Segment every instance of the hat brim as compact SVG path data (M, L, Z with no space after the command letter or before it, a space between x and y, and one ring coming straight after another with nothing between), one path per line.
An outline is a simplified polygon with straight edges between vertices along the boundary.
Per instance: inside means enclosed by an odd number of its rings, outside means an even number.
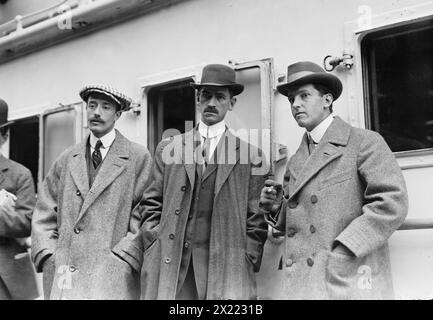
M338 99L342 92L343 87L341 82L339 78L331 74L327 73L316 73L307 75L292 82L279 85L277 87L278 92L288 97L288 92L305 84L319 84L323 85L331 91L333 95L334 101Z
M5 123L0 125L0 128L2 128L10 125L14 123L16 121L11 120L13 121L9 121Z
M243 92L244 88L244 86L240 84L227 84L209 83L200 83L202 84L191 83L191 86L196 89L199 89L204 86L211 86L222 87L226 87L230 89L234 96L237 95L238 95Z

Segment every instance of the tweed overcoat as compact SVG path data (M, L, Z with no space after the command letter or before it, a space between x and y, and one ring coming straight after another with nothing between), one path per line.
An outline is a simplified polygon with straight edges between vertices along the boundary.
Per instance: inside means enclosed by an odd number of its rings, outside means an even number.
M268 173L266 162L254 147L234 136L230 131L226 131L222 138L225 144L220 142L218 151L218 167L216 177L210 239L207 292L207 299L250 299L256 296L255 272L260 266L263 248L267 233L267 225L262 214L258 211L258 201L260 192ZM197 131L192 130L185 133L160 142L156 150L152 174L152 182L143 196L143 201L137 209L142 211L143 222L136 248L131 250L144 251L141 279L141 298L146 299L175 299L186 225L192 200L196 167L193 161L194 149L194 141L200 141ZM227 146L226 152L221 151L223 145Z
M284 256L282 266L284 270L285 297L289 299L388 299L393 298L393 293L389 254L387 240L402 223L407 215L408 205L407 193L404 178L393 154L381 136L372 131L355 128L346 123L336 116L317 147L310 156L305 134L299 148L288 163L283 187L285 196L277 221L272 222L271 217L266 216L271 225L286 233ZM330 251L339 243L343 244L353 252L355 256L341 254Z
M51 299L131 299L138 298L139 272L136 263L123 254L122 248L128 244L130 238L138 229L141 218L133 215L132 210L140 200L148 181L151 167L151 158L147 149L126 139L116 129L116 137L100 167L99 171L90 189L86 160L87 139L81 143L67 149L55 162L48 173L41 188L32 221L32 256L38 271L42 271L42 260L51 253L54 259L55 272L51 289Z
M6 286L8 293L12 299L35 299L38 295L35 274L27 249L22 238L30 236L32 214L36 201L33 178L30 171L19 163L15 162L0 155L0 189L4 189L17 197L15 210L9 210L5 207L0 208L0 278Z

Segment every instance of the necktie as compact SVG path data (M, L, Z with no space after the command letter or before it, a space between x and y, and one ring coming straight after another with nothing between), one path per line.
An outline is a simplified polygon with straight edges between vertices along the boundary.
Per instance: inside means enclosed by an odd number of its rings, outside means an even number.
M95 169L99 166L102 161L102 156L100 151L101 145L102 147L102 142L99 140L98 140L95 146L95 149L93 153L92 154L92 159L93 165Z
M316 146L316 144L310 135L309 134L307 135L308 139L308 147L310 155L312 154Z
M209 161L210 147L210 139L208 136L208 131L207 129L207 133L206 137L203 137L204 141L203 140L202 154L204 163L204 169L205 169Z

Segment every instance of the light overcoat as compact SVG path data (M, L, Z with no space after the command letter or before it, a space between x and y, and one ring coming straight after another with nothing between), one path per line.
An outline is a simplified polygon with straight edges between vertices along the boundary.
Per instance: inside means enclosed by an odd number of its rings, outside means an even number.
M42 271L42 260L51 253L54 258L55 271L50 295L50 299L138 299L139 268L133 258L124 256L122 248L128 245L129 239L138 229L141 218L131 214L132 210L140 200L148 181L151 165L150 155L146 148L128 140L116 130L116 137L101 165L99 171L90 189L86 160L86 148L88 148L88 138L81 143L67 149L55 162L46 177L40 191L32 222L32 256L38 271Z
M268 172L265 161L252 146L242 141L227 130L221 139L227 139L229 147L225 154L218 149L219 161L216 177L211 226L207 291L207 299L250 299L256 297L256 285L254 272L259 270L263 248L267 233L267 225L262 214L258 211L258 201L261 189ZM160 142L155 153L151 184L144 194L142 204L136 209L143 212L143 224L141 228L140 238L135 249L144 250L143 264L141 275L141 298L146 299L175 299L184 238L185 229L192 200L196 167L193 161L194 129L185 133Z
M39 296L36 283L35 274L26 246L22 238L30 236L31 224L32 215L36 200L33 178L30 171L20 164L4 157L0 154L0 189L4 189L17 197L15 210L10 210L6 207L0 207L0 278L6 286L8 293L12 299L33 299Z
M375 132L352 127L336 116L313 153L309 155L306 136L305 134L299 148L288 163L284 184L285 198L276 224L268 215L268 220L272 225L286 234L283 266L285 277L285 297L289 299L388 299L393 298L393 292L388 245L387 240L402 223L407 215L408 201L404 178L393 154L381 136ZM355 256L343 255L331 251L339 243L343 244L353 252Z

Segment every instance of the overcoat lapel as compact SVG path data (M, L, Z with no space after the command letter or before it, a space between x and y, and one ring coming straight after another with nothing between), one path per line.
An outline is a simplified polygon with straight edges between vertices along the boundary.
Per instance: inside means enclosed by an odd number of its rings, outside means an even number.
M240 158L240 139L232 134L229 129L226 129L225 134L221 138L216 150L218 158L218 167L215 184L215 196L218 194L222 186L227 179L236 164ZM249 153L250 149L245 151Z
M331 162L342 156L342 152L338 146L346 146L350 135L350 127L337 116L336 116L320 142L316 147L314 152L309 157L307 135L304 134L300 147L294 157L295 157L292 163L293 170L297 176L293 186L294 191L290 193L290 198L294 197L303 187L310 180L321 170Z
M201 157L197 153L199 148L197 148L200 144L200 134L198 134L197 126L191 130L186 132L183 136L183 146L182 150L180 150L182 158L182 162L186 171L189 180L192 187L194 186L195 181L196 161L197 157Z
M85 198L89 190L89 181L87 169L86 156L86 149L89 137L88 135L85 140L76 146L74 151L71 153L72 157L70 163L70 172L75 184L77 188L80 192L82 197Z
M106 156L101 164L101 166L93 184L86 196L85 197L77 222L81 219L88 209L96 200L103 191L125 170L129 156L129 143L116 129L116 137Z

